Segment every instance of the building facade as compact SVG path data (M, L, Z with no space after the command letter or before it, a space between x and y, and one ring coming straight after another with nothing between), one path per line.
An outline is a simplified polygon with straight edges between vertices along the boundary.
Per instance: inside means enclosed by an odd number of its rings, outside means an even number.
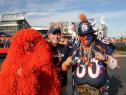
M25 13L16 13L12 14L3 14L0 22L0 33L4 33L8 35L13 36L15 32L21 29L28 28L30 28L30 26L28 22L26 20L24 16Z

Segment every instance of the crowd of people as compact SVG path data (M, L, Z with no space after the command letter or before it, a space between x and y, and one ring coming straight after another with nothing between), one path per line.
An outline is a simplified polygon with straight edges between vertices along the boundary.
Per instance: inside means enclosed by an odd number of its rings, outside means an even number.
M105 85L109 86L108 82L109 78L107 74L107 66L114 70L118 68L117 60L112 56L115 46L107 40L104 39L100 40L98 39L92 26L88 20L85 14L81 13L79 16L80 22L78 28L73 22L68 28L68 34L63 34L62 30L58 27L51 27L48 31L48 36L46 39L42 37L42 35L37 31L33 29L27 29L19 30L13 37L11 45L6 58L3 63L0 73L0 95L109 95L108 90ZM72 71L71 72L72 83L71 86L72 91L70 94L67 86L69 82L68 79L68 70Z

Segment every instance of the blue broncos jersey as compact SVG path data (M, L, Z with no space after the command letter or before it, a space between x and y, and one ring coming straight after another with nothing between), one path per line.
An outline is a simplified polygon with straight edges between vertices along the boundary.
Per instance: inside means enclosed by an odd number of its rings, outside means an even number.
M94 56L90 57L90 64L89 66L85 66L85 62L80 59L80 58L82 54L85 55L86 55L86 54L82 52L84 52L84 50L82 50L76 49L79 47L75 47L76 52L77 51L74 57L73 56L73 60L75 60L77 64L76 67L75 66L72 68L75 68L73 71L73 77L75 85L84 84L88 84L94 87L99 88L104 85L104 84L106 80L107 71L106 70L106 64L104 62L96 59L92 57ZM111 55L114 49L113 45L109 44L106 44L98 40L97 40L94 45L92 49L96 51L110 55ZM102 47L104 49L101 49ZM101 48L99 48L100 46ZM93 54L92 52L91 54Z
M60 86L63 87L67 85L67 72L63 72L61 67L63 62L66 60L69 55L69 51L68 53L69 49L68 46L62 45L63 44L59 44L56 46L52 46L50 45L52 50L53 62L56 68L56 72L60 83Z

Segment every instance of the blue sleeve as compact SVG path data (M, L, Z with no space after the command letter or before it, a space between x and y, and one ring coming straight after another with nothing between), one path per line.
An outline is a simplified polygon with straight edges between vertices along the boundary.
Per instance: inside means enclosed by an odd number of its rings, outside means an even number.
M107 44L104 44L105 50L107 55L112 55L113 51L115 50L115 46L111 43Z
M110 43L105 43L99 40L97 40L96 43L102 47L105 51L105 54L109 55L113 55L112 54L115 49L115 47L112 43L108 42Z

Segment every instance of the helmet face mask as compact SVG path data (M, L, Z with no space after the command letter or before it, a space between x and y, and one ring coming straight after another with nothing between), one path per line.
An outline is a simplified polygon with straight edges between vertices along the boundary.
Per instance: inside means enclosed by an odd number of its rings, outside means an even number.
M86 15L83 13L82 12L79 16L80 21L81 21L79 25L78 29L77 33L78 31L79 38L82 44L86 46L90 46L92 42L93 42L96 37L95 33L94 35L95 32L92 27L90 23L91 22L88 22Z

